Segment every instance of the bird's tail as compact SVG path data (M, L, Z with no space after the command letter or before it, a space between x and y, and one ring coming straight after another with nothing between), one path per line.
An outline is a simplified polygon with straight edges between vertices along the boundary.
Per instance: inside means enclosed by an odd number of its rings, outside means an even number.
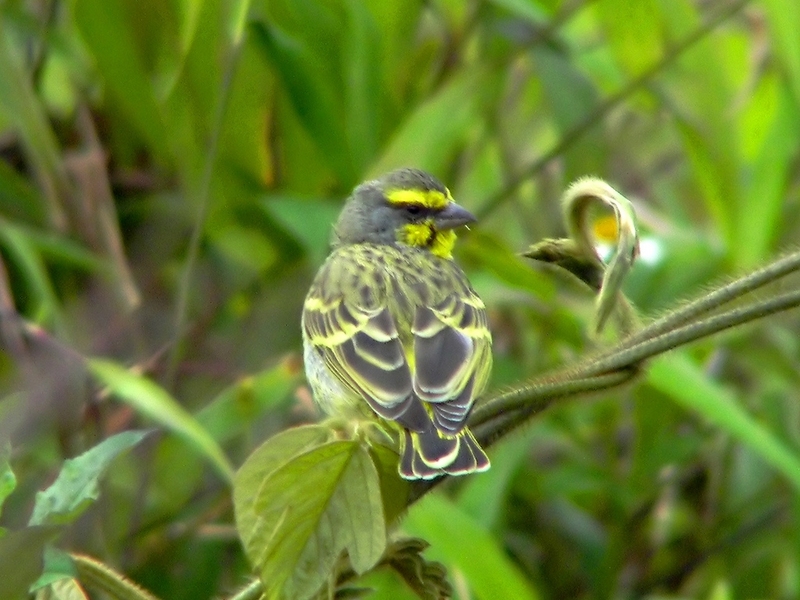
M432 479L443 474L460 475L489 470L490 464L489 458L479 444L470 430L466 427L456 435L449 435L439 432L432 423L430 427L421 432L404 430L403 442L399 470L401 477L411 480L420 479Z

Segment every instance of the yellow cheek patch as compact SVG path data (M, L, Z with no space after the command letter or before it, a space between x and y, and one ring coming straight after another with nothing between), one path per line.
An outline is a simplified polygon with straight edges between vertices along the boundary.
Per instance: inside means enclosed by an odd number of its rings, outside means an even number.
M452 258L452 250L455 244L456 236L454 230L438 231L434 230L431 223L421 223L419 224L409 224L404 226L400 231L399 241L413 247L428 247L433 254L442 258L448 259Z
M444 209L452 200L449 190L445 193L435 190L420 190L398 189L388 191L385 196L388 202L395 205L417 205L431 209Z
M430 223L420 223L418 224L406 224L400 231L400 241L410 246L414 246L419 247L428 245L434 235L434 231Z

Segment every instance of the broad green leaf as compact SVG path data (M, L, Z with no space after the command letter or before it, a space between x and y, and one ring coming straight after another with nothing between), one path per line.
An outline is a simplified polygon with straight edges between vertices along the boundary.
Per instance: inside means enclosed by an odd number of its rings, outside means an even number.
M347 549L353 569L362 573L375 564L385 549L386 535L378 474L368 451L357 441L337 441L319 444L327 434L325 427L308 427L287 431L269 440L248 459L237 474L234 491L237 525L248 556L259 572L268 598L311 598L330 576L334 565L342 552Z
M543 276L535 271L519 256L511 252L508 247L490 235L475 231L457 246L458 254L465 259L490 271L496 279L504 282L510 286L523 290L543 299L552 298L555 292L553 283Z
M4 161L0 161L0 213L6 216L9 220L31 224L40 225L46 221L46 203L44 199L27 179Z
M57 295L42 259L34 244L24 230L0 218L0 248L5 250L21 273L29 294L31 318L40 324L53 326L60 331L64 328L63 317Z
M708 597L708 600L733 600L734 596L732 592L730 583L723 579L722 580L718 580L712 589Z
M732 247L736 242L734 225L736 212L732 209L739 204L739 190L735 183L737 168L731 162L731 153L719 150L714 134L705 133L693 123L678 119L676 125L683 141L686 154L692 167L692 171L709 213L728 248Z
M2 507L5 500L16 488L17 481L10 464L11 448L10 442L0 443L0 514L2 514ZM2 528L0 528L0 536L2 536Z
M222 443L241 433L257 418L270 409L280 405L297 383L298 373L291 360L286 360L274 367L245 378L220 393L204 408L197 415L197 420L215 440Z
M660 9L656 0L602 0L594 3L611 49L616 59L631 76L636 76L659 61L662 55L661 38Z
M399 477L398 468L399 457L396 450L385 445L377 443L369 448L379 475L381 490L381 496L383 500L383 509L386 523L390 526L400 519L407 509L410 490L410 482Z
M363 0L344 0L343 4L346 12L346 25L347 33L344 37L343 50L344 79L347 83L344 89L344 107L347 125L346 133L354 167L357 173L362 173L374 158L378 148L382 105L380 64L381 58L379 32Z
M735 211L740 199L740 155L731 116L730 107L734 93L723 69L708 67L726 60L720 42L713 36L706 36L682 55L676 65L661 75L664 86L669 92L667 103L676 120L676 125L692 168L692 175L701 191L702 198L728 250L734 245L736 232ZM702 18L695 3L688 0L661 0L661 14L665 29L671 36L671 41L685 38L702 26Z
M496 598L512 598L519 600L540 598L538 593L505 553L493 536L454 503L439 495L430 495L413 506L403 524L403 530L426 540L431 544L430 555L448 565L455 565L462 573L477 597L482 600L492 600Z
M163 24L164 29L168 29L170 34L176 35L177 39L174 43L176 47L160 46L157 61L160 65L160 72L154 84L154 90L160 98L166 98L173 90L181 75L198 29L201 15L203 11L205 0L168 0L165 4L170 8L162 9L162 13L171 13L172 19ZM146 5L145 10L152 8Z
M18 230L25 236L40 255L49 262L103 275L110 275L110 268L108 263L79 243L64 236L26 227L19 227Z
M0 597L4 600L13 600L28 598L28 589L41 573L43 568L43 554L45 546L60 532L61 528L56 526L34 526L12 532L0 539Z
M479 525L488 531L493 529L501 523L505 499L507 498L512 479L522 462L528 459L527 451L531 444L532 436L537 433L536 429L528 428L518 436L504 441L491 451L492 468L479 477L468 477L458 495L457 505Z
M233 477L233 469L229 461L217 443L205 428L165 390L150 379L134 373L113 362L101 359L90 359L87 364L95 377L108 387L110 391L135 409L154 420L183 439L209 460L224 479L230 482Z
M254 38L258 42L275 69L287 91L297 115L342 182L354 182L357 178L346 141L347 137L343 119L340 92L309 45L302 39L295 37L279 28L276 24L258 21L251 26Z
M213 229L208 234L209 240L222 255L233 263L237 269L243 269L261 276L275 262L276 252L269 240L264 238L263 233L244 225L231 221L224 223L215 223Z
M47 545L44 551L44 564L43 571L39 578L30 586L30 591L33 592L45 587L57 584L66 580L70 580L77 577L77 571L71 556L66 552L56 548L51 545Z
M800 4L793 0L765 0L762 4L766 15L771 35L775 45L775 53L781 61L788 78L794 99L795 108L800 102L800 37L796 34L800 26Z
M341 203L336 203L326 200L319 200L311 198L299 198L282 196L276 197L270 197L264 199L261 204L265 210L284 226L306 249L313 265L320 265L329 252L330 246L330 233L341 209Z
M752 177L743 194L742 205L739 210L739 227L736 244L732 249L734 264L741 268L753 268L768 258L772 251L773 243L779 233L781 217L784 209L786 188L794 158L797 152L798 128L797 105L788 92L781 90L771 124L760 151L752 167Z
M237 45L240 43L244 35L251 3L251 0L235 0L231 5L229 25L228 29L232 44ZM193 0L184 0L191 4Z
M5 115L20 136L27 158L31 165L33 171L50 193L43 195L50 224L58 228L65 228L66 216L62 203L68 199L71 188L56 139L42 104L37 100L30 77L24 70L18 51L12 44L13 37L7 29L2 12L0 12L0 79L3 83L0 87L0 115Z
M393 169L404 166L416 166L438 174L444 173L447 165L460 145L465 142L468 132L478 123L479 109L496 86L496 81L485 71L473 69L462 71L416 109L399 127L377 161L369 169L368 177L376 177Z
M36 525L63 524L73 522L99 495L98 480L117 456L140 442L150 432L144 431L126 431L110 437L77 457L65 461L55 482L45 490L37 493L34 508L29 524Z
M531 51L549 106L560 134L564 136L586 120L599 103L598 93L591 81L563 54L543 45L537 45ZM601 173L605 172L606 141L599 123L587 131L564 152L567 165L567 179L573 179L591 173Z
M782 441L741 408L732 394L711 380L684 353L674 353L656 360L649 368L647 377L650 384L686 408L698 413L715 425L740 441L748 445L768 463L785 476L795 488L800 491L800 457L786 447Z
M233 493L237 524L240 536L247 546L249 537L253 532L257 516L254 512L254 502L264 480L277 470L297 456L331 441L331 430L321 425L308 425L289 429L273 436L253 451L237 472L235 477Z
M171 137L165 134L169 127L156 100L155 91L142 59L133 28L125 12L123 3L117 2L108 3L103 0L82 0L73 4L75 21L82 36L90 49L107 91L120 111L157 156L163 160L172 154L170 147Z

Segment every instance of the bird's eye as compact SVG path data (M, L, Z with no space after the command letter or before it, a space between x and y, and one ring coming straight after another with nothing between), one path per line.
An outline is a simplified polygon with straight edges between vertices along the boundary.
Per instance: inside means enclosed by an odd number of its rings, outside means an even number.
M420 214L421 210L422 210L420 206L416 205L408 205L406 208L407 213L411 215L416 215Z

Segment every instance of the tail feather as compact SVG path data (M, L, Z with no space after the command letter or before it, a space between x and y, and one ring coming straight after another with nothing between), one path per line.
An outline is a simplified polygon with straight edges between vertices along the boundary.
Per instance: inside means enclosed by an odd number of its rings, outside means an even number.
M404 431L401 460L398 469L401 477L411 480L420 479L431 479L445 474L460 475L485 471L489 468L490 462L485 452L480 446L471 431L465 428L456 435L445 435L432 428L423 432L414 432Z

